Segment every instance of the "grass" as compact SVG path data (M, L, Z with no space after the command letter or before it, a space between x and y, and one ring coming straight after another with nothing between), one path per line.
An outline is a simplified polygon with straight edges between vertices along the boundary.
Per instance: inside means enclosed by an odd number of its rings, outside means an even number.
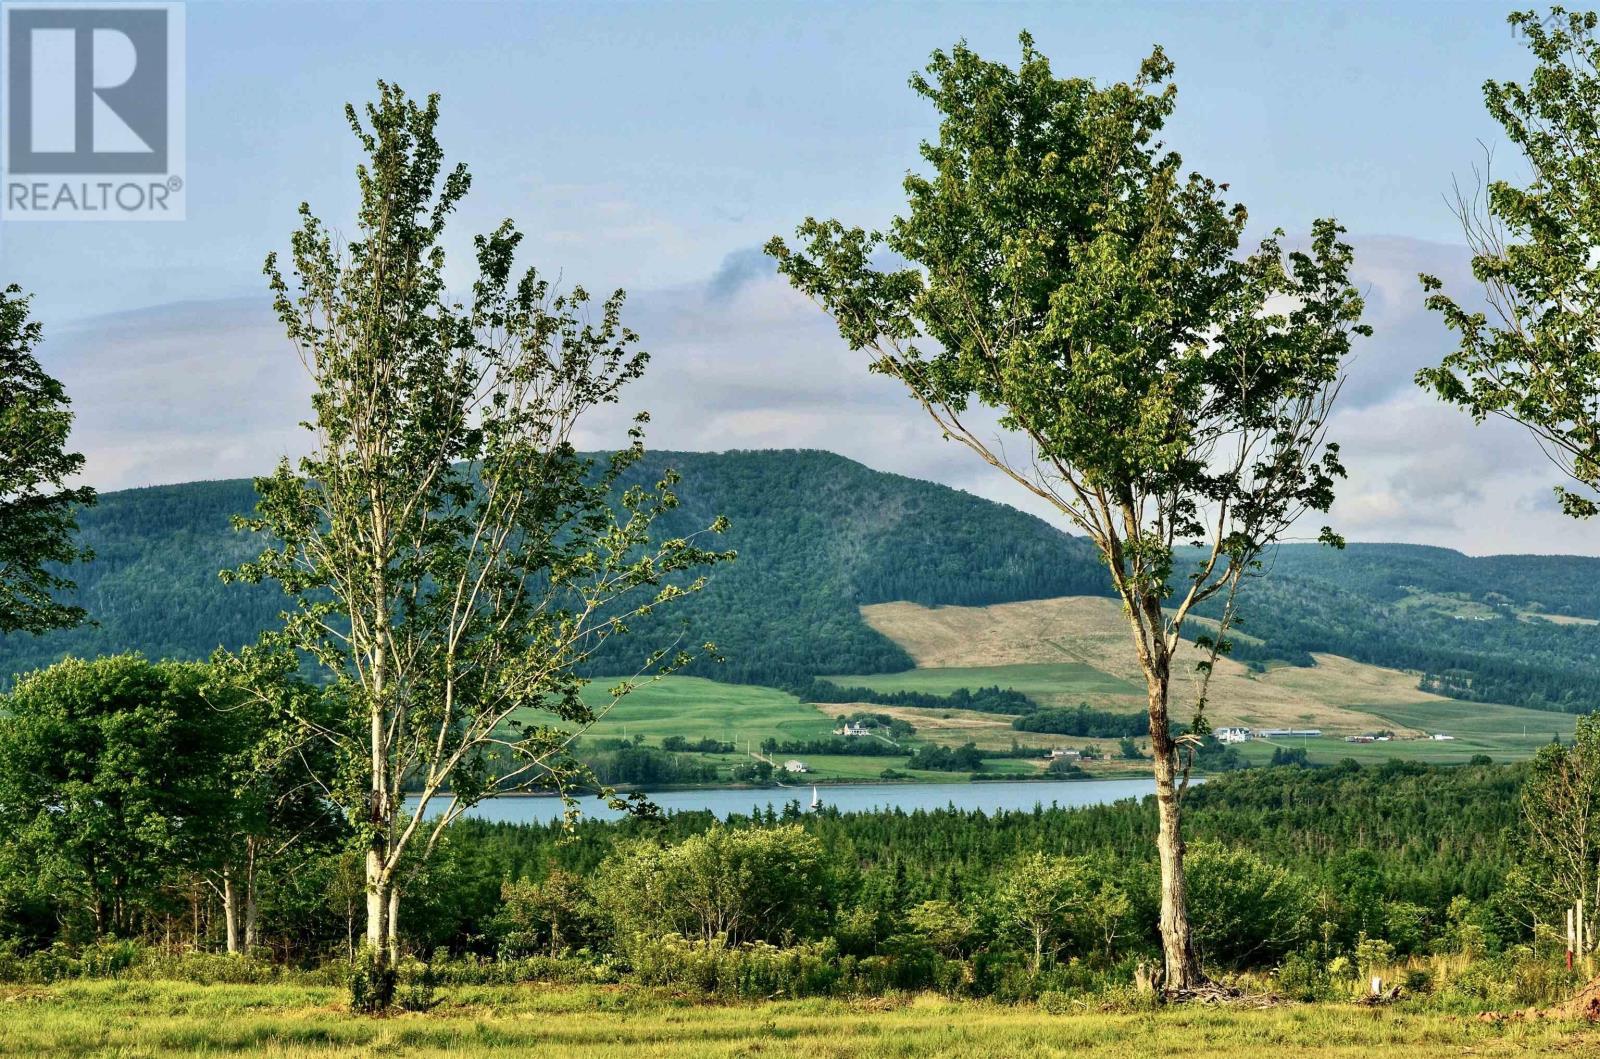
M984 666L920 668L899 673L831 676L829 680L846 687L860 686L879 691L913 691L945 695L963 688L974 689L990 686L1015 689L1040 702L1076 702L1112 696L1138 695L1141 691L1130 682L1110 675L1087 664L1076 662L1056 662Z
M694 740L705 737L734 742L741 753L747 742L757 747L763 738L812 739L830 734L834 722L814 707L783 691L758 686L725 684L698 677L672 676L638 688L626 696L589 731L592 739L642 735L654 745L665 736L678 735ZM584 688L584 699L592 708L601 709L609 699L610 680L602 678Z
M1336 737L1302 739L1254 740L1238 747L1253 762L1269 760L1275 747L1306 750L1311 763L1330 764L1348 757L1366 764L1394 759L1433 764L1462 764L1480 753L1500 762L1527 758L1558 735L1565 740L1571 740L1576 720L1574 715L1492 704L1449 700L1438 703L1362 706L1382 722L1451 734L1453 740L1404 739L1352 745Z
M1444 1015L1338 1005L1286 1005L1264 1010L1188 1008L1155 1012L1050 1014L1039 1008L918 996L873 1000L800 1000L697 1005L647 990L533 986L450 989L432 1011L376 1020L342 1012L340 990L292 986L205 986L158 982L90 982L46 987L0 988L0 1055L133 1059L185 1055L260 1055L289 1059L351 1059L368 1056L439 1057L450 1055L600 1059L735 1057L830 1059L969 1056L1218 1059L1280 1054L1329 1059L1386 1056L1426 1059L1467 1054L1480 1057L1596 1054L1600 1039L1595 1028L1562 1023L1492 1024Z

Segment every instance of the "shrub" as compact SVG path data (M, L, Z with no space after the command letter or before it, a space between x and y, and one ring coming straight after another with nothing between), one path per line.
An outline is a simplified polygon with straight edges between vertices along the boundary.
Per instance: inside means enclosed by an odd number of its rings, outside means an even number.
M348 986L351 1010L356 1013L375 1014L389 1010L394 1004L399 976L393 963L382 959L379 954L369 949L364 949L355 960L348 978Z

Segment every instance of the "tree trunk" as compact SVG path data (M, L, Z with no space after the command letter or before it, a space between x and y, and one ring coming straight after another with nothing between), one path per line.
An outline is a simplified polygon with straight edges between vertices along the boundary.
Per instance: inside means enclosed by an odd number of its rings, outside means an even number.
M258 907L256 858L257 854L257 839L253 837L247 839L246 851L243 943L245 953L253 952L258 944Z
M1042 949L1043 929L1036 925L1033 930L1034 938L1033 971L1036 976L1040 971L1042 966Z
M1179 992L1194 988L1202 982L1202 976L1194 951L1187 905L1187 892L1184 864L1185 847L1181 824L1181 809L1177 788L1177 748L1171 736L1168 712L1169 661L1163 651L1149 675L1149 720L1158 813L1157 847L1160 866L1160 931L1164 957L1165 987L1168 991Z
M388 952L390 901L391 884L384 872L385 865L384 860L375 843L374 848L369 848L366 861L366 896L367 916L365 941L367 949L381 957L386 957Z
M398 929L400 891L398 885L390 885L388 898L389 904L387 919L387 931L386 940L389 960L397 962L399 958Z
M222 872L222 890L226 940L226 951L230 954L236 954L240 952L239 896L234 877L234 871L231 865L224 865Z

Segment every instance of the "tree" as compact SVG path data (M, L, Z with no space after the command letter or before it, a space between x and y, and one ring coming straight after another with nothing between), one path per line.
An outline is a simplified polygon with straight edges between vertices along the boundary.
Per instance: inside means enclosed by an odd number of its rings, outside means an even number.
M180 876L205 870L231 820L232 796L226 772L216 764L234 753L233 737L203 692L209 676L203 663L149 662L133 654L86 661L71 659L23 677L0 703L0 845L69 921L85 915L86 934L131 936L152 917L163 887Z
M69 486L65 483L82 469L83 457L66 449L73 418L63 386L43 371L32 351L43 335L39 322L29 319L29 298L13 283L0 292L0 634L19 632L37 633L78 624L86 617L82 608L60 602L56 594L76 586L53 567L89 559L92 553L76 544L75 508L94 502L95 492L87 486Z
M1600 131L1592 118L1600 104L1600 50L1595 13L1572 13L1555 6L1547 19L1533 11L1510 14L1508 21L1525 38L1538 63L1528 83L1486 81L1483 88L1487 109L1522 156L1531 175L1525 188L1483 172L1483 188L1472 198L1457 189L1456 212L1471 251L1473 275L1482 285L1488 311L1467 308L1445 293L1438 277L1421 275L1427 303L1456 335L1459 344L1439 365L1417 373L1418 384L1468 411L1480 422L1493 414L1526 426L1570 482L1555 491L1566 514L1587 519L1600 511L1595 493L1600 489L1600 254Z
M1536 897L1537 910L1549 922L1559 922L1564 910L1582 898L1586 911L1586 936L1592 937L1600 924L1600 712L1578 718L1572 744L1548 743L1534 756L1521 791L1520 832L1524 866L1531 869L1520 879L1527 891Z
M1181 159L1156 139L1175 104L1171 64L1158 48L1132 83L1101 88L1085 79L1057 79L1025 34L1018 69L983 60L964 46L939 54L911 85L942 112L939 139L921 148L931 173L906 177L909 210L883 234L809 218L798 230L799 250L776 238L767 245L783 274L833 316L850 347L870 352L872 369L902 381L940 430L1061 513L1096 545L1124 609L1147 688L1150 747L1157 787L1162 937L1168 987L1179 992L1200 982L1185 898L1181 809L1196 741L1206 733L1204 678L1186 738L1175 737L1169 724L1170 680L1188 618L1209 599L1226 600L1221 627L1200 637L1202 677L1225 650L1236 586L1305 510L1327 511L1341 466L1324 430L1353 334L1368 334L1349 275L1352 253L1331 219L1314 223L1308 250L1285 253L1276 235L1240 256L1246 210L1222 200L1227 186L1181 171ZM993 410L1007 436L991 436L969 415L974 405ZM1183 544L1198 546L1198 559L1179 558ZM885 251L909 267L880 266Z
M211 764L228 794L215 826L205 878L223 904L226 948L229 953L251 952L258 944L261 877L289 854L303 847L325 848L345 836L343 824L315 778L330 771L328 746L294 719L316 718L325 724L326 701L319 688L290 675L275 686L257 686L254 694L242 696L228 681L213 675L205 693L216 709L210 723L219 748Z
M1053 947L1055 940L1069 930L1071 917L1079 911L1083 900L1084 883L1079 866L1070 860L1036 852L1017 861L1007 873L996 894L998 907L1003 921L1028 935L1032 943L1032 970L1036 974L1040 973L1047 942Z
M674 932L709 943L721 939L731 945L758 940L780 942L808 934L822 921L827 905L827 875L822 842L795 824L774 827L734 829L719 825L667 848L641 841L610 856L597 878L596 898L620 931L657 935Z
M585 663L636 620L704 585L696 569L730 554L705 551L692 536L652 540L652 522L677 504L670 472L655 485L627 484L625 475L643 455L641 415L625 449L599 465L576 452L571 438L585 412L617 401L648 360L621 322L622 292L595 306L582 287L561 294L533 270L513 273L521 236L509 222L474 240L476 275L465 303L450 300L445 283L444 230L471 181L461 165L443 175L436 96L420 104L382 82L378 102L345 113L367 159L358 169L360 200L354 240L340 241L304 205L292 245L293 287L272 255L266 265L277 312L313 381L312 452L257 482L257 516L241 523L275 542L233 575L245 581L276 580L294 601L282 627L236 661L236 679L246 686L310 659L322 670L336 715L297 719L328 742L338 763L321 781L355 827L366 852L366 941L380 967L394 958L404 874L423 865L450 823L483 797L537 785L568 795L588 782L569 745L599 714L580 697ZM636 673L613 688L611 702L641 680L673 670L691 656L669 646L642 653Z

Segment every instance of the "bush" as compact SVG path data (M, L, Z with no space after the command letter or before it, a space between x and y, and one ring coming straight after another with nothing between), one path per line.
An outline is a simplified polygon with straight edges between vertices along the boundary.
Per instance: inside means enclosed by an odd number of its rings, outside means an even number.
M430 966L414 958L403 960L397 972L396 1002L399 1008L405 1011L420 1012L430 1010L436 1004L435 993L437 980Z
M830 941L781 948L762 942L736 946L719 939L698 942L675 934L652 937L641 934L631 937L625 947L625 958L630 967L629 979L641 985L665 987L725 999L757 999L778 996L828 996L838 990L842 977L837 947Z
M398 974L393 964L371 949L364 949L358 956L351 969L348 980L351 1012L365 1014L375 1014L389 1010L394 1004L398 981Z

